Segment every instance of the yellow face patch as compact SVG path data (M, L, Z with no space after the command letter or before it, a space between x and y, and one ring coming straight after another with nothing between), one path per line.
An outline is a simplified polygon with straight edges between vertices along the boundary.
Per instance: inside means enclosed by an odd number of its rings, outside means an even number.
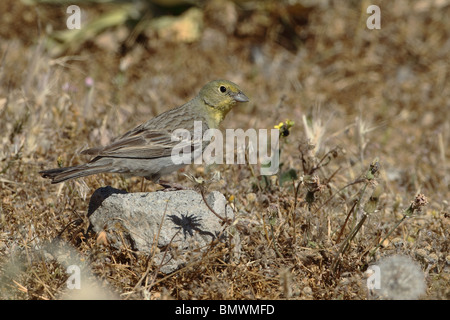
M207 110L209 114L208 125L211 128L217 128L222 121L235 103L231 102L225 102L220 105L214 107L208 106Z
M248 98L245 96L237 85L227 80L215 80L205 85L201 90L198 97L205 105L208 116L208 124L210 128L217 128L221 122L237 102L247 102Z

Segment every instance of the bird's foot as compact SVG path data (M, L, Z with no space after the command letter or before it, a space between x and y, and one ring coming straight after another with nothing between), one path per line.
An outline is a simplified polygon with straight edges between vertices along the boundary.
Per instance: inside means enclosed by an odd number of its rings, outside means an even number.
M188 188L176 183L172 183L165 181L159 181L158 184L162 186L165 189L157 190L160 191L167 192L172 191L185 190L189 190L192 188Z

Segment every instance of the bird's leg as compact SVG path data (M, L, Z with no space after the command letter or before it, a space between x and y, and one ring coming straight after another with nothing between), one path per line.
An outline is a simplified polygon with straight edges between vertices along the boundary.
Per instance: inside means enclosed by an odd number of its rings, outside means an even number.
M162 186L165 189L159 190L165 192L169 191L186 190L190 190L190 188L188 188L176 183L172 183L167 181L159 180L158 184Z
M141 192L144 192L145 188L144 190L145 186L145 180L147 180L143 177L141 181Z

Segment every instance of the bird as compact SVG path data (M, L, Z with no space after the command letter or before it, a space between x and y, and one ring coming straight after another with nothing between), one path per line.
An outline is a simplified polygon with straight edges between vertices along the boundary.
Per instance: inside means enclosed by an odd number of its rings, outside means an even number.
M41 177L50 179L52 184L56 184L71 179L102 173L118 173L128 176L137 176L158 183L161 177L178 170L187 164L174 162L171 156L174 148L181 143L172 137L176 129L183 129L192 134L194 133L194 122L201 121L203 133L209 129L217 129L231 109L239 102L248 102L249 98L245 95L237 84L227 80L214 80L204 85L196 96L187 103L164 112L129 131L114 140L109 145L90 148L81 152L81 154L92 156L91 160L86 163L77 166L63 167L40 171ZM201 146L203 151L207 144L203 142ZM194 150L194 142L190 141L192 148Z

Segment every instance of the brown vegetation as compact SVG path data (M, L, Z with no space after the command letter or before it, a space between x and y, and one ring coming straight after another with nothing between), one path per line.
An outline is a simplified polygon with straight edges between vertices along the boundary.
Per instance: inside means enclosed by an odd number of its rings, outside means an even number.
M61 299L68 291L66 266L55 248L70 247L103 292L127 299L368 299L364 272L369 265L390 254L409 255L420 263L428 281L426 299L449 299L449 247L450 63L450 5L448 1L372 1L381 7L381 30L366 29L366 1L349 1L304 7L294 1L209 1L197 11L163 22L176 9L160 9L160 17L140 16L140 20L108 26L79 40L66 42L56 31L65 30L66 4L25 5L18 0L1 1L0 68L0 299ZM206 180L208 189L223 192L235 212L226 242L213 243L199 261L169 275L161 275L148 253L132 253L129 248L114 251L101 235L84 234L89 196L99 187L108 185L138 193L141 189L141 179L103 174L55 185L40 177L38 171L56 166L77 164L86 160L78 152L88 147L109 142L113 138L161 112L190 100L204 83L220 77L237 83L252 101L232 111L224 122L223 128L272 128L287 119L296 122L281 142L281 173L273 177L258 176L259 166L242 165L190 166L183 171ZM118 9L115 5L80 4L87 22ZM165 179L188 186L196 184L179 172ZM209 183L216 172L220 172L220 181ZM155 191L157 186L147 183L146 191Z

